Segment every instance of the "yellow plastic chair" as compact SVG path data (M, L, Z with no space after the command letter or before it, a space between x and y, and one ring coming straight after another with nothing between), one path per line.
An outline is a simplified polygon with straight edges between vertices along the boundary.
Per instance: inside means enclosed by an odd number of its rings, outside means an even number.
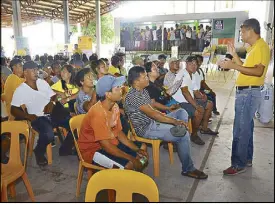
M83 173L84 168L87 168L88 170L88 180L92 175L92 170L101 170L105 168L101 167L85 162L81 154L76 138L74 134L74 131L77 130L77 134L79 135L80 130L82 122L85 116L85 114L81 114L71 118L69 124L70 124L70 128L73 135L75 145L79 159L79 166L77 182L76 197L79 197L81 184L82 183Z
M132 134L132 138L133 140L149 144L152 144L153 156L154 175L156 177L160 176L159 175L159 156L160 158L159 154L160 142L161 144L162 140L158 140L148 139L141 137L137 136L137 134L136 134L132 124L130 120L129 121ZM173 164L173 143L171 142L169 142L168 145L169 154L170 164Z
M116 191L116 197L115 202L132 202L132 193L136 193L144 195L150 202L159 202L159 192L156 184L153 179L146 175L135 171L129 170L111 169L107 169L109 170L104 170L96 173L89 181L86 189L85 202L95 202L96 196L101 190L108 189L112 189Z
M35 200L33 191L25 170L27 157L28 142L29 134L29 127L27 123L20 121L7 121L1 123L1 134L6 133L11 133L11 140L9 160L7 164L1 164L1 201L6 203L8 199L7 196L7 190L8 186L11 186L11 192L15 197L15 189L14 182L21 177L25 185L30 198L34 202ZM23 165L20 156L20 149L19 134L24 135L26 141L25 146L25 151Z

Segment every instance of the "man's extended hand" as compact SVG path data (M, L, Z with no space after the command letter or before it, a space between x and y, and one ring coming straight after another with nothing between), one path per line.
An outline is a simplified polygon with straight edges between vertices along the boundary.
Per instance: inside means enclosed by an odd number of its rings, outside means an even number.
M145 156L147 159L148 160L149 160L149 156L147 152L141 149L140 148L137 152L138 156L141 157Z
M237 69L236 66L237 65L230 60L222 60L224 61L220 61L218 64L221 68L226 69Z
M229 42L227 48L229 49L227 49L229 53L233 56L236 55L236 50L234 44L231 42Z

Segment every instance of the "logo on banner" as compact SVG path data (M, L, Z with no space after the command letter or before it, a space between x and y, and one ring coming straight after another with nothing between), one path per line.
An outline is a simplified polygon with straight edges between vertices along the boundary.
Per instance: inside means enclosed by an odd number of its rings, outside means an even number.
M214 20L214 29L217 30L223 30L224 28L224 24L223 20Z

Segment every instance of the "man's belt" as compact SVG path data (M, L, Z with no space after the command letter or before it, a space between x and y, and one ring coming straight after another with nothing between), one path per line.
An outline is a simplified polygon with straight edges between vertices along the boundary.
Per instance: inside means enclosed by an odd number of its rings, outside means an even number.
M255 88L259 88L262 86L236 86L236 90L240 90L249 89Z

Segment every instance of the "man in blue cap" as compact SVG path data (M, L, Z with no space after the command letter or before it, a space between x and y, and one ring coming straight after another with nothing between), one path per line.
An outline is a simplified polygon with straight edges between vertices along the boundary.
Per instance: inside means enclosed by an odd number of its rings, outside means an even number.
M97 97L99 101L89 109L83 120L78 140L79 147L84 160L106 168L111 168L130 169L140 171L146 166L141 164L140 159L143 157L149 158L146 149L146 145L138 142L131 142L122 131L119 108L117 102L122 99L122 87L126 80L125 76L119 77L115 77L110 75L106 75L99 79L96 86Z

